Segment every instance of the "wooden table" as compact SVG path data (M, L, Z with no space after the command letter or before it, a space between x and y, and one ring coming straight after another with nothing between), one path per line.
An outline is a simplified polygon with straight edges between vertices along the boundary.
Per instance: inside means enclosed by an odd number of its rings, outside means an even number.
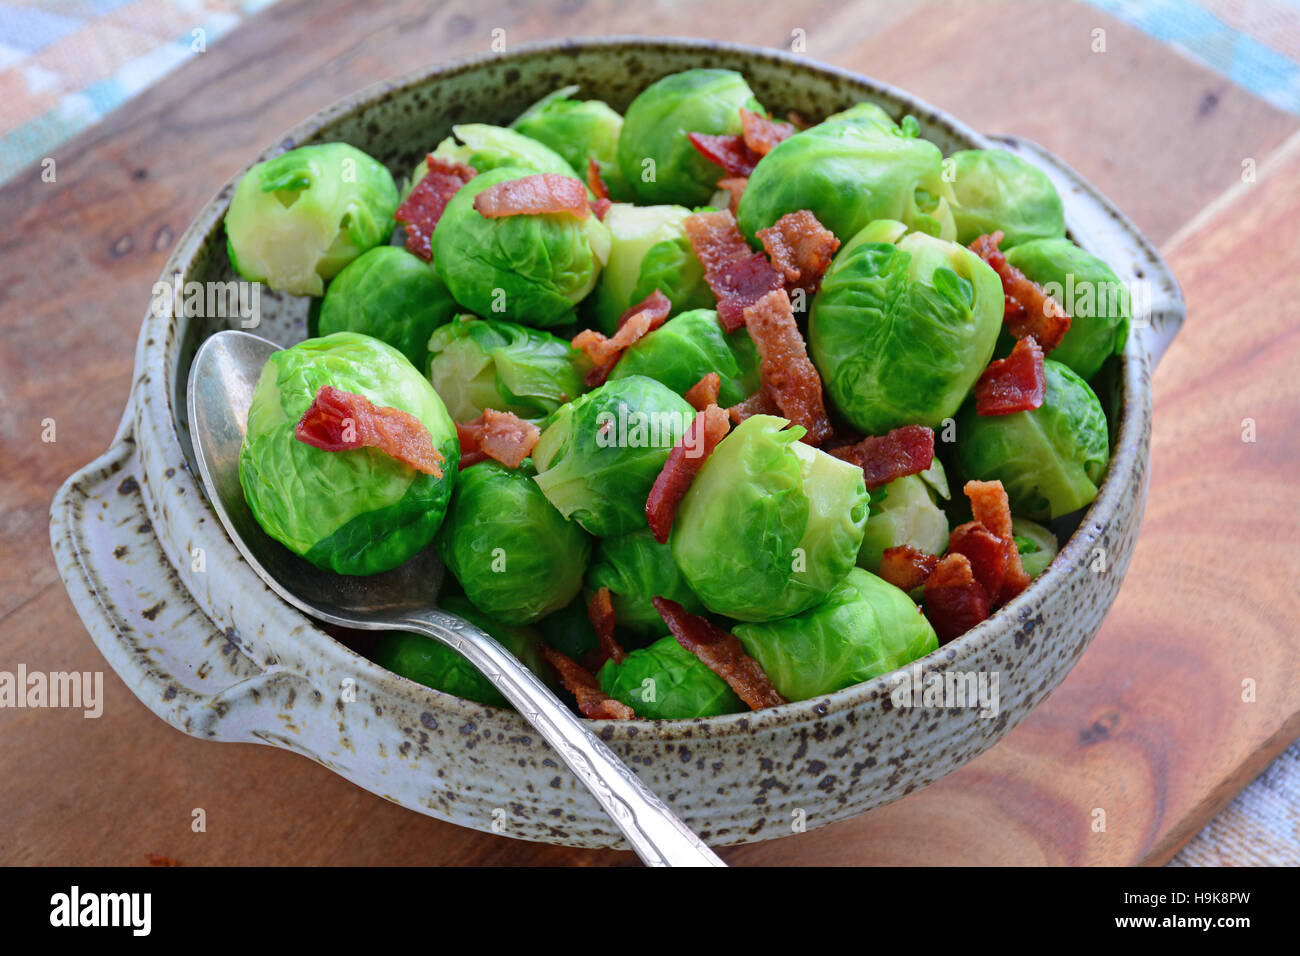
M874 75L912 91L986 131L1022 134L1043 143L1092 178L1161 246L1187 293L1190 321L1157 373L1150 501L1141 541L1119 599L1092 648L1056 694L993 750L938 784L874 813L796 837L722 852L731 864L1162 863L1300 732L1300 603L1296 596L1300 510L1293 500L1300 461L1300 209L1298 121L1096 9L1064 2L952 4L794 0L777 8L736 0L703 4L459 1L431 8L421 0L378 5L283 0L55 153L56 182L46 184L34 167L0 190L0 438L0 670L103 670L55 571L47 538L48 501L63 477L107 447L130 386L135 336L152 284L178 234L221 183L282 130L351 90L433 61L486 49L498 26L511 44L547 37L624 33L697 35L780 47L805 30L807 56ZM526 844L441 824L384 802L301 757L257 746L205 744L168 729L108 673L104 717L91 721L69 711L0 710L0 863L145 864L152 853L191 863L629 864L632 855ZM207 810L207 832L190 832L193 808ZM40 440L45 418L58 423L55 443ZM1090 829L1096 807L1106 810L1106 832ZM1254 420L1258 441L1242 442L1243 420ZM1094 29L1106 30L1106 52L1093 52ZM1244 680L1256 684L1255 702L1242 702ZM1248 159L1258 178L1241 182Z

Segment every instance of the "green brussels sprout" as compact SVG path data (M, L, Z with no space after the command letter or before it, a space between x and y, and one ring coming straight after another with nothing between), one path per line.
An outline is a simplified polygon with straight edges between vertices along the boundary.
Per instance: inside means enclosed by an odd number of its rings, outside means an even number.
M736 624L733 632L785 699L795 701L830 693L891 672L937 649L939 641L931 625L905 592L860 568L854 568L832 591L824 602L796 616L772 622Z
M564 607L537 622L536 627L545 643L578 662L586 653L599 649L599 640L590 622L586 600L580 595Z
M1013 518L1012 525L1013 537L1020 555L1023 568L1031 579L1040 576L1058 553L1058 543L1054 534L1048 529L1038 523L1021 518Z
M514 470L489 459L461 472L437 546L444 562L475 607L509 625L530 624L570 602L579 593L590 556L590 540L583 530L559 514L537 487L529 462Z
M623 117L601 100L576 100L569 98L578 90L578 86L568 86L545 96L522 114L511 124L511 128L548 146L565 159L579 175L585 177L589 160L595 160L612 198L622 198L630 195L618 165L617 152L619 139L623 124Z
M671 450L695 416L695 411L684 399L660 383L643 376L630 376L609 382L560 408L543 432L532 456L539 472L535 480L552 504L564 515L599 537L614 537L646 527L645 501Z
M949 526L947 514L937 500L937 491L922 473L898 478L871 492L869 515L857 561L858 566L873 573L879 572L884 550L892 547L909 546L934 555L943 554L947 547ZM936 471L946 486L941 463L935 457L930 468L931 473Z
M751 175L738 207L737 220L742 233L754 241L757 232L772 225L783 215L805 209L811 210L821 224L846 243L873 220L900 220L911 229L947 239L956 237L950 206L953 201L952 187L943 177L942 154L937 146L916 136L914 121L905 129L862 118L825 122L789 137L764 156ZM865 109L861 104L849 113Z
M957 419L956 457L962 472L967 479L1000 480L1007 492L1013 514L1037 520L1053 519L1085 507L1095 499L1109 461L1107 422L1101 404L1087 383L1069 368L1049 358L1044 362L1046 387L1043 405L1036 410L997 416L981 416L976 413L973 400L965 403Z
M1006 250L1030 240L1061 237L1065 235L1064 213L1061 198L1048 177L1037 167L1016 155L1001 149L958 151L949 157L956 201L952 209L959 244L967 245L979 236L1000 230L1005 234L1000 247Z
M239 479L253 515L269 535L318 567L341 574L364 575L388 570L405 562L430 543L442 523L461 456L455 426L429 382L395 348L368 336L343 331L272 353L253 393L239 461ZM298 440L293 431L324 385L362 395L377 406L398 408L416 417L427 428L435 448L443 457L441 477L425 474L373 447L329 453Z
M1071 368L1086 380L1092 379L1109 356L1121 352L1128 336L1131 305L1128 289L1106 263L1066 239L1043 239L1027 242L1008 251L1007 261L1044 288L1072 317L1070 327L1059 346L1051 352L1051 358Z
M317 334L326 335L341 331L364 333L392 345L420 370L427 366L428 342L435 329L451 320L458 306L436 271L429 265L400 247L388 245L369 250L345 267L329 285L321 305Z
M619 317L630 307L640 302L657 289L670 299L673 315L697 308L712 308L717 301L704 279L703 269L684 231L684 221L692 212L681 206L637 206L615 202L606 213L603 221L610 233L610 253L595 291L588 301L592 324L607 335L614 335Z
M585 168L579 170L547 144L515 130L486 124L462 124L453 127L454 137L445 138L432 153L435 158L450 163L462 163L471 167L481 174L502 167L510 167L525 170L525 174L540 173L552 173L579 178L585 182ZM407 193L428 173L427 162L422 160L413 172Z
M570 323L572 308L591 291L609 254L609 231L593 214L581 219L569 214L518 215L489 219L474 209L474 197L489 186L532 174L517 167L500 167L479 175L457 191L442 214L432 237L435 261L453 296L467 309L481 315L493 315L540 328Z
M383 632L373 656L374 662L401 676L437 690L486 705L504 707L510 706L503 696L466 658L438 640L410 632ZM439 599L441 608L468 620L497 640L527 667L549 684L553 683L551 671L537 648L538 636L532 628L506 626L481 613L464 598L450 596Z
M689 141L687 134L736 135L742 132L740 108L763 112L742 75L734 71L718 69L693 69L666 76L647 87L634 99L627 111L618 144L618 161L623 176L637 202L644 204L671 203L694 207L709 202L723 173L720 167L704 158Z
M973 252L954 243L917 233L904 234L903 224L883 219L868 226L836 254L811 305L810 351L835 408L861 432L879 435L906 423L935 427L954 414L988 364L1002 326L1004 295L998 275Z
M675 392L683 394L709 372L717 372L720 378L719 405L726 407L743 401L758 391L760 383L760 358L753 342L744 327L727 334L719 324L716 311L712 309L699 309L677 315L627 349L610 374L611 381L632 375L645 375L662 383Z
M603 586L609 589L618 626L635 632L645 638L667 634L668 629L651 601L657 596L675 601L693 613L703 613L704 609L674 562L669 546L658 542L648 527L622 536L601 539L587 578L587 587L594 591Z
M461 316L434 332L428 342L430 379L456 422L470 422L488 408L512 413L527 420L542 420L585 390L583 379L575 364L577 353L567 341L545 332L513 323L477 319L472 316Z
M861 469L799 441L805 431L776 416L756 415L745 420L721 441L703 464L677 510L670 540L673 556L690 587L710 611L745 621L765 621L797 614L822 601L854 566L867 520L868 498Z
M224 221L231 264L244 279L264 282L273 289L297 295L321 296L325 283L361 254L387 240L393 229L393 215L398 205L398 192L392 176L384 166L360 150L342 142L296 148L252 167L239 182Z
M630 652L621 665L608 660L598 674L601 690L608 696L629 706L641 717L651 719L686 719L742 712L748 709L726 682L671 636L666 636L645 648Z
M823 122L828 124L841 123L856 124L892 134L901 134L901 128L881 106L868 101L862 101L847 109L828 116Z

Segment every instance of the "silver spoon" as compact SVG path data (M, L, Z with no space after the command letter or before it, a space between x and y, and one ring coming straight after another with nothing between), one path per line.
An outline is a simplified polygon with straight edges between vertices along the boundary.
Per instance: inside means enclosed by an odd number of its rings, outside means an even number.
M305 614L341 626L364 629L413 631L441 641L465 656L538 731L593 794L644 862L652 866L722 866L726 865L533 674L495 640L475 626L436 608L438 569L430 549L393 571L366 577L345 576L319 570L271 539L255 520L245 500L238 477L238 455L243 440L252 393L267 359L280 346L252 334L231 330L212 335L200 346L190 370L187 407L194 452L210 503L242 556L272 590Z

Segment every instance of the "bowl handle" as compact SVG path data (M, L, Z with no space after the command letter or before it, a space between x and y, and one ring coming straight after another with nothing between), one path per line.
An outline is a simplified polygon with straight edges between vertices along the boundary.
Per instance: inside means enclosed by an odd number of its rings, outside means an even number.
M1186 308L1178 282L1157 251L1129 219L1079 173L1036 143L1019 137L999 135L986 137L995 145L1019 156L1042 170L1054 184L1064 203L1066 225L1070 235L1079 245L1106 261L1129 289L1133 309L1132 332L1142 343L1154 369L1185 320Z

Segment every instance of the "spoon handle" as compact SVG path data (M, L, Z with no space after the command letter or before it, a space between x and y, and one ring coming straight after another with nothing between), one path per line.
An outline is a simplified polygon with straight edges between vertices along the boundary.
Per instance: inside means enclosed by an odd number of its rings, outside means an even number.
M721 860L600 739L556 695L493 638L471 624L435 609L418 612L394 624L441 641L466 657L538 731L591 792L620 829L635 852L648 866L726 866Z

